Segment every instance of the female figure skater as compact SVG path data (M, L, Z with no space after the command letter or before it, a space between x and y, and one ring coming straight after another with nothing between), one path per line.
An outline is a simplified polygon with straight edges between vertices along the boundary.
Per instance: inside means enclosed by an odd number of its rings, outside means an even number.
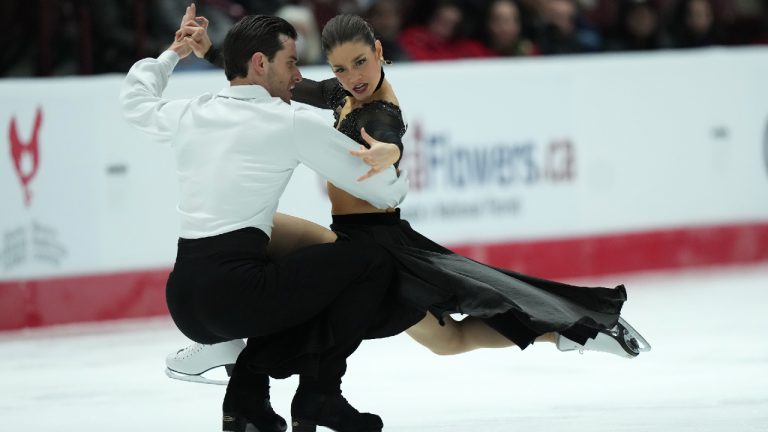
M396 264L395 295L380 313L377 325L367 338L391 336L403 331L436 354L451 355L482 348L518 347L522 350L535 341L553 342L560 351L589 350L606 352L630 358L650 349L646 340L618 315L627 295L622 285L612 289L578 287L489 266L456 254L416 232L400 215L399 209L381 210L328 183L328 194L332 204L332 231L300 218L276 214L270 252L278 257L296 248L348 238L364 238L379 243L391 253ZM369 24L356 15L341 15L329 20L322 32L323 49L336 78L316 82L305 78L294 88L292 100L334 111L336 128L361 144L361 150L354 153L372 168L363 178L373 175L393 164L397 167L402 151L402 138L406 129L397 98L384 73L384 53ZM233 360L241 341L213 346L194 345L167 356L169 370L195 375ZM188 34L195 54L215 63L218 55L205 34L207 19L200 17L182 27L182 31ZM392 143L368 148L363 138L366 133L380 141ZM464 320L455 321L448 314L468 314Z

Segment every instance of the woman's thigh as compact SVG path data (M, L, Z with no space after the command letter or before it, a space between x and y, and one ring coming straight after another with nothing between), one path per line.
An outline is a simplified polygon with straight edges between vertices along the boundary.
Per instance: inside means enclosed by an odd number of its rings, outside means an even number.
M337 238L336 234L332 231L320 225L304 219L280 213L276 213L273 219L273 224L272 235L267 250L267 254L271 259L276 260L281 258L292 252L305 247L315 245L335 242Z

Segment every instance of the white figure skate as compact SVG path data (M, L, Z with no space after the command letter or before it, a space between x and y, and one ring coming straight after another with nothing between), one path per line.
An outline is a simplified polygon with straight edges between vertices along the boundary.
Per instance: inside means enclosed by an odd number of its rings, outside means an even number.
M227 376L231 376L231 372L235 362L240 353L245 346L245 342L240 339L230 341L212 345L195 343L168 355L166 359L166 375L171 378L185 381L221 385L227 385L229 380L222 380L204 377L204 373L220 367L225 367Z
M633 328L623 319L623 318L619 318L617 325L607 331L600 331L594 339L590 339L583 345L569 339L561 334L557 334L556 341L557 348L561 351L570 351L577 350L581 353L586 350L609 353L628 358L633 358L637 356L642 352L650 351L651 347L649 343Z

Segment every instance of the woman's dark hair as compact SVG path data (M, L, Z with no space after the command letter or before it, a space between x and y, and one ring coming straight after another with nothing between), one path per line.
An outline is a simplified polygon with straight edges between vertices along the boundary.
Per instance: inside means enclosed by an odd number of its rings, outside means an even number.
M369 23L359 16L355 15L346 14L336 16L329 21L323 29L321 39L323 51L327 54L338 45L349 42L363 42L375 50L375 39L374 32Z
M228 32L222 46L222 54L224 59L225 73L228 81L238 77L246 77L248 73L248 63L255 52L262 52L269 61L273 60L276 53L284 48L279 36L284 35L295 40L298 36L293 26L282 18L264 15L248 15L235 24Z

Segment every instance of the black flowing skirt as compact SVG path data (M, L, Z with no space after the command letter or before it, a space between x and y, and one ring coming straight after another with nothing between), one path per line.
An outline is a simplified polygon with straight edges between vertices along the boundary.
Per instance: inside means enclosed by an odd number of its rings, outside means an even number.
M446 314L459 313L479 318L523 349L544 333L558 332L580 343L594 337L599 330L610 329L617 323L622 306L627 299L623 284L613 288L575 286L522 274L484 264L457 254L441 246L413 230L408 222L400 219L399 209L392 213L377 213L346 215L334 215L331 227L342 239L346 238L373 241L384 247L393 257L396 268L394 297L382 311L376 325L369 333L368 338L391 336L403 331L431 312L442 323Z

